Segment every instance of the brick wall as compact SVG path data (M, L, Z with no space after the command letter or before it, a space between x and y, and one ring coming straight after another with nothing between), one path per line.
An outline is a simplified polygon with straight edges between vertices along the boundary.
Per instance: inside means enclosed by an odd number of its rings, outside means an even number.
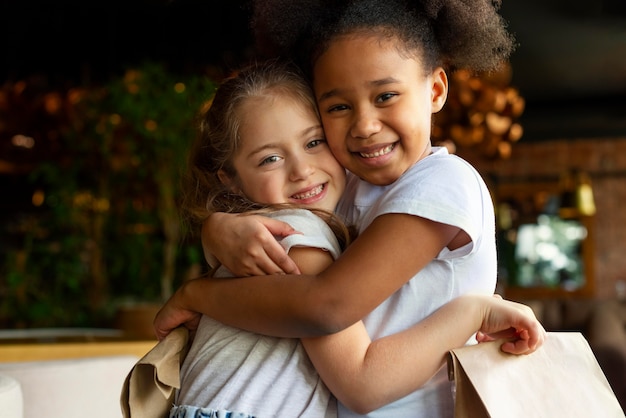
M593 270L595 284L592 298L601 299L615 297L617 293L617 287L626 285L626 136L617 138L553 140L537 142L520 142L514 145L511 157L506 160L489 161L470 151L460 149L458 154L472 163L481 173L491 185L510 179L523 180L531 183L547 180L557 181L562 174L571 169L579 169L587 172L591 178L597 211L591 222L593 230L591 236L594 259Z

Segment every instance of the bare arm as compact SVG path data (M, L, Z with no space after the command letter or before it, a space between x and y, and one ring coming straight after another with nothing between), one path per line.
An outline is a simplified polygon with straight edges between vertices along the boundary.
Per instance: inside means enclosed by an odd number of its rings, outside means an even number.
M269 335L288 337L308 337L324 335L341 330L360 320L397 290L436 256L442 248L459 236L459 229L407 214L387 214L377 218L333 264L319 274L299 276L297 280L287 275L258 276L241 279L217 279L188 281L178 290L155 319L155 329L160 339L193 312L201 312L225 324Z
M543 329L528 307L486 296L463 296L449 303L418 324L400 333L372 341L360 321L340 332L318 338L303 338L303 343L318 372L333 393L348 407L358 412L370 411L402 397L421 387L443 364L446 354L449 350L463 345L473 333L479 330L486 334L513 329L512 341L501 345L504 351L517 354L532 352L540 346L544 337ZM277 334L287 336L320 335L328 332L324 327L320 327L315 316L312 321L307 319L309 309L316 311L316 292L336 292L338 306L344 300L354 304L365 294L374 307L405 281L397 280L388 285L376 275L386 275L390 266L405 266L411 258L416 266L427 263L437 253L424 251L418 258L407 257L401 248L422 248L425 239L434 248L445 245L446 238L438 240L436 237L458 237L453 228L430 222L409 222L420 218L401 215L380 217L383 222L376 221L348 250L359 263L353 274L365 277L368 269L375 270L368 280L374 281L364 285L360 280L338 279L337 290L333 290L333 285L316 287L316 283L333 282L333 276L323 276L340 262L344 256L319 275L313 274L331 262L329 254L318 250L292 248L290 254L296 259L301 270L310 275L295 277L289 276L263 277L251 279L235 279L197 280L189 282L167 303L154 324L159 324L159 319L178 315L178 325L194 317L195 306L211 311L215 297L226 289L226 294L233 290L232 296L245 295L236 302L235 316L251 328L277 330ZM273 301L278 309L267 314L262 311L254 314L239 302L244 300L255 301ZM398 237L387 247L380 248L368 242L381 243L384 235ZM409 277L414 274L409 267L402 267L396 271ZM283 323L277 327L268 324L268 317L273 316ZM291 321L288 313L298 311L299 319ZM349 265L339 270L345 274L352 272ZM318 315L330 306L324 301ZM357 308L347 309L354 315L360 315ZM420 236L419 243L410 236ZM233 301L227 300L225 305L231 305Z
M403 332L372 341L361 321L338 333L323 337L302 339L303 344L316 369L333 394L347 407L360 414L364 414L401 398L418 389L432 377L444 364L448 350L462 346L478 329L488 334L513 328L516 332L512 335L517 346L503 345L503 350L517 354L528 354L543 343L544 331L531 310L526 306L483 295L468 295L453 300L416 325ZM304 273L315 273L332 262L329 252L308 248L292 248L289 254Z
M500 337L506 336L511 338L500 347L503 351L513 354L528 354L541 347L545 338L545 331L528 306L483 295L464 295L450 302L419 323L405 331L376 340L370 341L360 322L337 334L313 339L302 339L307 351L320 375L331 391L345 405L356 412L363 414L401 398L418 389L432 377L444 364L448 351L463 345L475 331L480 330L488 334L496 334Z

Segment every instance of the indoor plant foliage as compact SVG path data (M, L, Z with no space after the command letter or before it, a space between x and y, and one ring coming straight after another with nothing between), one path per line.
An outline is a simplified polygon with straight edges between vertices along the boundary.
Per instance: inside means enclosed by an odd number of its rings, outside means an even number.
M98 325L110 319L118 301L127 300L161 302L169 296L172 290L199 258L199 243L186 241L178 210L179 181L196 128L196 116L201 107L212 95L216 84L202 74L186 75L174 74L161 64L146 63L99 87L69 90L60 94L64 116L55 136L58 151L36 167L30 175L36 190L33 199L36 209L22 215L11 234L19 237L3 257L2 275L7 277L6 286L0 286L4 301L0 307L1 321L7 327Z
M177 205L179 178L185 163L190 143L195 134L195 117L201 106L212 94L214 86L206 77L175 77L158 64L146 64L139 69L128 70L123 78L116 80L107 87L108 121L104 121L104 133L124 149L116 163L118 177L115 188L136 176L135 186L144 190L129 190L129 196L134 196L132 211L144 211L145 218L130 225L136 229L129 231L136 234L143 232L157 232L161 239L161 254L156 256L161 260L159 275L150 278L160 277L160 298L165 299L170 296L176 275L177 253L182 240L180 219Z

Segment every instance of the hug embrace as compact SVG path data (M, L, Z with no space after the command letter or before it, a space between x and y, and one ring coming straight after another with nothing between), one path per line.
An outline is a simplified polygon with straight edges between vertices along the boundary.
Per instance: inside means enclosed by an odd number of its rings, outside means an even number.
M268 59L243 68L221 84L210 107L201 115L198 138L190 154L182 209L195 230L200 230L206 255L218 260L213 276L187 281L162 308L153 324L160 340L182 324L193 330L193 340L181 367L181 384L169 417L354 417L453 417L453 395L444 365L448 350L504 336L501 351L520 355L532 353L544 343L545 331L528 307L494 296L497 267L493 203L486 185L473 166L430 143L431 117L446 104L449 72L459 69L490 70L506 60L515 45L493 0L437 0L267 1L255 2L252 23L260 49Z

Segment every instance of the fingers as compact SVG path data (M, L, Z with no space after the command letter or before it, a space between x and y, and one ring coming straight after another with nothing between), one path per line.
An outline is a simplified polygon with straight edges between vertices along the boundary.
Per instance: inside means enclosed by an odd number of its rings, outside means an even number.
M544 328L537 319L532 309L526 305L511 301L504 300L499 296L495 295L488 304L490 308L489 314L485 317L480 331L486 335L476 335L483 341L487 341L491 338L497 340L506 340L501 345L501 351L513 354L529 354L535 351L542 346L546 335Z
M155 335L158 341L162 340L170 333L172 329L170 329L162 328L161 324L154 323L154 329Z
M280 244L276 240L272 240L263 246L268 258L265 262L267 267L263 269L266 274L282 273L289 274L300 274L300 271L295 263L286 253ZM285 237L294 234L301 234L301 232L295 230L288 224L284 222L275 220L267 217L263 222L267 229L272 235L274 237Z
M180 288L161 308L157 313L153 321L153 327L155 335L159 341L163 340L170 332L181 325L186 327L191 330L195 330L199 323L201 317L200 313L195 312L182 308L177 302L177 298L180 294Z
M475 336L476 340L480 343L480 342L484 342L491 341L491 338L486 334L480 331L478 331Z
M507 353L519 355L524 354L530 354L534 352L542 346L547 335L544 329L541 326L535 330L523 330L518 333L518 337L512 340L504 342L501 346L501 350Z
M483 331L478 331L475 336L476 339L478 343L488 342L494 341L498 338L495 338L489 334L485 333L481 332Z
M175 321L170 321L171 317L166 311L168 310L164 306L156 315L153 321L153 328L156 336L159 341L163 340L176 326Z
M532 328L526 331L528 334L529 348L534 351L542 346L547 336L546 332L542 325L537 321L534 328Z
M294 262L288 256L276 237L283 237L299 232L293 229L289 224L263 216L250 215L238 218L239 221L232 230L221 238L222 246L219 250L219 258L223 265L237 276L254 276L270 274L298 274L299 270Z
M167 335L180 326L184 326L191 332L195 332L200 322L201 314L197 313L186 313L186 317L176 317L174 313L170 313L171 317L166 317L162 314L158 314L153 324L155 335L159 341L163 340Z
M237 276L255 276L271 274L299 274L300 272L297 266L284 250L280 243L271 237L267 239L258 238L247 247L240 252L241 257L230 262L235 266L229 269Z
M504 342L501 346L501 350L510 354L523 355L531 354L539 348L539 346L531 344L529 339L521 338L511 341Z
M511 354L520 355L525 354L529 354L535 350L530 348L528 344L528 340L523 340L519 340L511 341L504 342L501 346L501 351Z
M276 266L281 273L290 274L300 274L300 270L292 259L288 255L281 246L276 243L276 245L272 245L271 248L266 248L266 252L271 260ZM270 272L265 274L271 274Z
M263 217L258 219L267 229L273 236L278 237L285 237L294 234L302 234L293 228L287 223L267 217Z
M497 332L493 332L488 334L483 334L484 341L489 341L501 339L510 339L519 337L517 331L513 328L508 328L510 329L502 330Z

